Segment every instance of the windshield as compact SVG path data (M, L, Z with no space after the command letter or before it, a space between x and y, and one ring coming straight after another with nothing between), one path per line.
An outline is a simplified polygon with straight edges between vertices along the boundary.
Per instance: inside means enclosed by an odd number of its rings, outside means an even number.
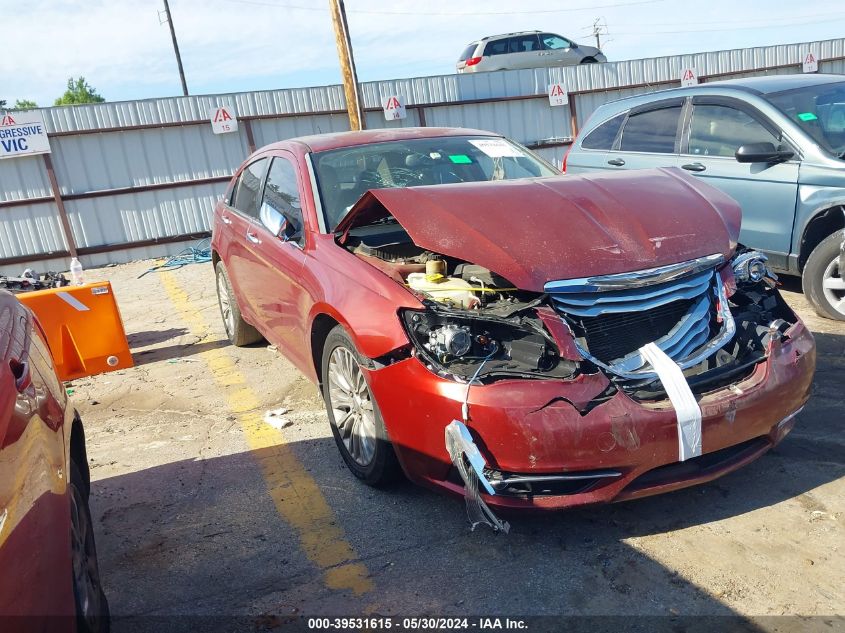
M766 99L789 117L823 148L841 158L845 152L845 82L819 85L765 95Z
M396 141L350 147L312 154L318 187L327 222L327 228L332 231L355 203L367 190L371 189L514 179L558 175L557 171L537 156L521 146L500 137L472 137L450 136Z

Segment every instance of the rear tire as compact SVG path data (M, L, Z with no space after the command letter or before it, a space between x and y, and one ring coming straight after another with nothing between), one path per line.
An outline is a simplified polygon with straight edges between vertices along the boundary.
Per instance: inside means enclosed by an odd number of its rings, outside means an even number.
M328 334L323 348L322 361L322 391L332 432L339 450L350 471L357 477L369 485L379 487L393 482L400 474L400 467L388 435L378 406L361 369L366 359L358 352L346 331L339 324Z
M845 321L845 271L840 266L840 259L845 231L837 231L823 240L812 252L806 262L802 276L803 291L807 299L820 316L835 320Z
M108 633L110 629L110 615L108 602L101 585L94 537L93 524L85 492L85 481L75 461L71 460L69 490L71 509L71 531L73 590L77 616L77 632L82 633Z
M216 284L219 308L227 336L232 344L236 346L245 346L262 340L262 335L252 326L243 319L233 290L222 260L216 264Z

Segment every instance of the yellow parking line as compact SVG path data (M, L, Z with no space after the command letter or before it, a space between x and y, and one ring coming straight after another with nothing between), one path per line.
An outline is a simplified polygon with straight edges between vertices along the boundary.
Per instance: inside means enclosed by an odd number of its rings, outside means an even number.
M359 595L372 590L373 586L366 567L346 539L337 519L318 486L305 469L285 440L284 433L264 423L259 411L260 401L225 349L210 349L199 354L207 364L215 381L225 393L230 410L236 415L245 437L259 464L270 495L279 514L297 533L301 547L306 555L323 573L326 586L332 589L348 589ZM192 334L205 337L211 326L191 303L189 297L179 286L173 273L165 272L159 276L169 297Z

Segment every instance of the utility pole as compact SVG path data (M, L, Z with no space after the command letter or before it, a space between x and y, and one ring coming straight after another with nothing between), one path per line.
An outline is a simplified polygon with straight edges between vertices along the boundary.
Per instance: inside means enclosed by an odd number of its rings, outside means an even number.
M164 11L169 27L179 72L183 93L184 96L188 96L189 94L180 54L173 22L168 0L163 0L164 4Z
M343 0L329 0L336 40L336 44L342 73L343 84L351 130L355 131L365 129L364 114L347 22L344 4Z
M596 38L596 48L601 49L601 40L600 38L603 32L606 33L607 31L607 24L601 24L601 18L597 18L593 24L593 31L592 35Z

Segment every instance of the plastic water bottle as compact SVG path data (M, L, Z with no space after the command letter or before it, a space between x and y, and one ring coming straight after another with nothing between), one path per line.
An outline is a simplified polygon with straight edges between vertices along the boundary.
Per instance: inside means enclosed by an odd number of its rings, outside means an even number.
M84 283L83 268L79 260L75 257L71 259L70 269L70 273L73 285L83 285Z

